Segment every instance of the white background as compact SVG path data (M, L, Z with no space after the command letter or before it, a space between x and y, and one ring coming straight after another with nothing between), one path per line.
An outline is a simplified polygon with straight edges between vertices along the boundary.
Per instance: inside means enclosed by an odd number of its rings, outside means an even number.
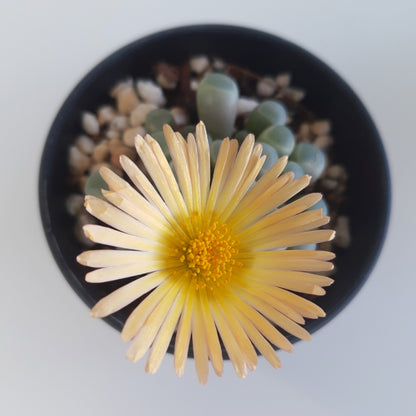
M1 194L1 250L0 415L193 415L270 414L336 416L415 414L415 301L415 196L414 177L416 146L416 3L411 1L258 0L245 4L240 1L213 0L201 3L188 0L114 1L98 0L44 1L2 1L0 5L0 123L2 163ZM391 167L393 194L392 213L388 237L381 256L365 287L339 316L314 335L311 342L298 342L292 354L281 353L283 368L276 372L261 358L255 372L240 381L227 362L223 378L212 375L206 387L199 386L191 361L183 378L178 380L173 372L172 357L167 355L159 372L154 377L144 373L144 362L134 365L124 359L126 345L121 342L119 334L103 322L90 318L86 307L69 287L52 258L41 228L37 197L37 177L43 144L53 118L68 93L88 70L115 49L137 38L161 29L191 23L233 23L256 28L280 35L301 45L328 63L357 91L372 115L382 135Z

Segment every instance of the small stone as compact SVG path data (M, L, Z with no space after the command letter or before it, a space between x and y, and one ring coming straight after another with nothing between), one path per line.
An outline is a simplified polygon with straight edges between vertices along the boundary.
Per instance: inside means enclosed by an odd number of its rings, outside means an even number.
M99 134L100 129L98 120L95 115L89 112L84 112L82 116L82 126L85 132L91 136L95 136Z
M289 87L291 80L291 75L288 73L281 73L276 76L275 82L277 87L280 88L285 88Z
M169 110L174 120L175 125L179 127L183 126L189 123L189 116L185 109L181 107L173 107Z
M130 117L130 125L133 127L137 127L142 125L145 123L146 117L149 112L154 110L157 109L157 106L153 104L145 103L141 103L131 112Z
M124 131L122 140L125 146L134 147L135 145L135 138L138 134L139 135L143 137L145 136L146 132L145 128L142 126L140 126L136 127L130 128Z
M276 85L274 80L270 77L266 77L258 81L256 89L258 95L262 97L271 97L274 93L276 89Z
M115 110L112 106L107 105L100 107L97 111L97 118L100 126L106 125L109 124L116 115L116 111Z
M84 211L77 218L74 229L74 233L79 242L84 245L88 247L92 247L95 243L86 237L83 230L83 226L89 224L95 224L96 222L95 218L91 216L91 215Z
M296 134L297 137L300 138L309 138L310 132L310 128L308 123L302 123L299 128Z
M217 71L224 71L226 69L226 65L224 61L223 60L219 58L215 58L212 65L214 70Z
M116 99L118 112L123 115L128 115L140 102L133 87L129 87L121 90L117 95Z
M90 137L85 135L81 135L76 139L75 144L80 151L87 155L91 155L95 146L94 142Z
M331 136L327 135L321 135L316 138L314 142L315 145L322 149L326 149L327 148L333 144L333 139Z
M333 164L328 168L326 172L326 176L333 179L345 180L347 178L347 174L345 169L344 166L337 164Z
M77 185L79 189L83 191L85 187L86 182L88 178L88 176L86 175L81 175L83 176L79 176L76 182Z
M137 88L140 98L146 103L154 104L159 107L163 106L166 102L163 92L161 87L152 81L148 80L139 80L137 83Z
M108 148L110 153L112 154L118 151L118 150L123 144L120 138L114 138L107 141Z
M106 140L102 140L97 146L95 146L92 156L93 161L98 163L102 162L106 159L110 152L108 147L108 143Z
M197 79L193 78L190 81L190 87L191 91L197 91L199 83L199 81Z
M110 124L110 130L115 130L121 132L128 128L129 126L129 122L127 117L123 115L116 115L112 120Z
M312 122L311 129L312 133L318 136L324 135L328 135L330 132L331 126L329 121L327 120L320 120L313 123Z
M283 88L279 94L277 95L280 97L282 96L297 102L301 101L305 96L306 94L304 90L297 88L290 87L288 88Z
M83 205L84 201L84 196L80 194L70 194L67 198L65 202L66 209L69 214L73 216L75 216L81 209Z
M134 161L137 155L136 151L132 148L126 146L122 146L114 153L111 156L110 162L113 167L119 170L122 170L122 167L120 163L120 156L124 155L128 157L130 159Z
M175 89L177 85L179 78L179 72L177 67L168 64L164 62L159 62L155 67L156 76L156 80L159 85L165 89Z
M107 162L99 162L101 163L96 163L92 165L91 164L90 170L90 174L91 174L99 170L100 168L105 167L110 168L111 170L112 166Z
M351 241L350 229L349 225L349 221L348 217L344 216L338 216L337 221L336 219L335 227L336 235L334 239L334 244L342 248L346 248L350 245Z
M115 99L117 98L117 96L122 90L134 87L134 84L132 78L128 78L124 80L119 82L112 88L110 92L110 96Z
M202 74L204 72L208 69L210 63L208 58L203 55L199 55L201 56L195 56L190 59L190 67L192 71L198 74Z
M90 164L90 158L83 153L75 146L71 146L69 149L69 164L71 172L75 175L81 175L89 168Z
M337 188L338 186L338 181L334 179L328 178L324 178L321 183L323 188L327 190L333 190Z
M259 101L257 99L245 97L241 97L238 99L237 106L237 115L244 115L250 113L259 105Z
M119 139L120 137L120 131L116 130L113 130L109 129L106 133L106 138L108 138L110 140L115 139Z

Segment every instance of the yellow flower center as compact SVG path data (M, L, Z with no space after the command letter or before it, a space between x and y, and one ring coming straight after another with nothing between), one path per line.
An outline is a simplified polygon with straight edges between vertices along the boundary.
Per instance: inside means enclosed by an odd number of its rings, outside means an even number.
M180 262L184 264L188 270L188 274L196 289L208 288L212 291L217 287L224 287L228 282L233 272L233 268L241 267L240 263L235 260L238 253L239 242L232 238L231 232L226 225L215 221L203 229L196 228L195 237L182 244L181 251Z

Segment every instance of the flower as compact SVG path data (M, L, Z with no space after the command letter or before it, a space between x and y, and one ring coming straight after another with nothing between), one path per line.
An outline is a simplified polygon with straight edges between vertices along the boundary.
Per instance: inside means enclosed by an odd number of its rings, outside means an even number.
M315 304L293 292L321 295L333 279L316 273L332 270L333 254L325 251L303 250L285 250L286 247L329 241L335 233L328 229L315 230L330 220L319 210L307 210L321 198L321 194L310 194L288 203L300 191L308 185L310 178L306 175L295 180L292 172L281 175L288 158L283 156L259 180L255 180L265 160L260 144L255 144L253 135L248 135L238 150L238 141L226 138L222 142L211 180L209 143L203 123L199 123L194 137L191 133L186 140L165 124L164 132L174 167L173 171L158 142L150 136L136 136L136 148L147 171L148 177L127 156L121 156L120 163L137 190L106 167L99 170L109 189L102 192L107 201L86 195L85 204L87 211L109 226L85 225L84 232L92 241L118 248L85 251L76 258L80 264L98 269L86 273L87 282L100 283L136 276L137 278L101 299L91 310L92 317L106 317L147 294L127 319L121 333L122 340L132 340L126 357L135 363L150 349L145 371L155 373L160 364L175 333L174 366L178 377L184 373L191 338L198 380L203 384L207 381L210 361L217 376L223 373L223 344L237 374L242 378L257 365L257 350L276 368L282 366L273 346L290 352L294 347L278 328L307 341L311 335L301 326L307 318L325 317L324 311Z

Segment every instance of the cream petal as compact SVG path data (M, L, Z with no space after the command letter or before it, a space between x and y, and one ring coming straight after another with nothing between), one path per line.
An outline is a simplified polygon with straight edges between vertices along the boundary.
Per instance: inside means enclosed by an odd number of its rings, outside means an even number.
M186 143L181 144L181 142L177 137L172 129L169 125L164 125L163 129L166 140L172 159L176 174L177 175L180 188L183 195L186 203L188 207L192 207L192 186L188 162L186 148Z
M194 361L197 374L199 382L203 385L207 383L209 370L208 363L208 354L207 335L205 331L202 314L200 302L196 301L192 322L192 341L193 345Z
M153 342L161 327L168 317L175 299L177 296L181 288L177 282L172 288L166 296L162 298L152 311L150 312L140 328L138 333L131 343L127 353L127 358L134 362L140 360L147 351Z
M146 371L153 374L157 371L165 355L181 314L183 310L188 291L188 288L183 288L176 298L170 310L166 319L160 329L154 341L150 351L146 367Z
M205 210L209 191L211 170L210 163L210 157L209 144L206 131L205 126L203 122L199 122L196 127L196 140L198 152L198 157L199 175L201 194L201 199L202 209Z
M128 341L137 335L141 329L147 318L162 300L169 296L169 299L176 296L177 291L174 291L176 280L170 275L163 284L160 285L145 298L134 310L127 319L121 332L121 337L123 341Z
M97 318L105 317L121 309L140 297L141 296L147 293L165 281L167 277L165 272L155 272L139 278L121 287L100 300L91 310L91 316Z
M275 327L256 310L253 308L234 293L228 290L227 295L235 308L248 319L252 322L262 335L266 338L273 344L284 351L291 352L293 351L293 347L286 337L281 334Z
M90 267L108 267L134 264L141 263L157 263L158 258L153 253L125 250L100 249L102 250L94 250L86 251L77 256L77 261L81 264Z
M236 156L231 168L227 179L221 190L221 198L217 198L217 202L214 208L214 211L221 214L227 206L234 195L240 182L243 177L251 156L254 145L254 136L250 133L242 144Z
M286 219L288 219L306 210L316 204L323 196L319 193L313 193L302 197L284 206L262 218L253 224L238 233L238 238L248 238L252 235L257 235L260 230L264 229L268 229L278 223Z
M147 239L157 241L159 237L159 233L144 225L129 215L106 202L98 198L91 196L87 196L85 202L85 207L89 213L110 226L128 234L130 234Z
M175 371L178 377L180 377L184 374L187 358L191 334L192 318L194 313L194 309L195 297L194 291L190 290L186 301L182 313L178 326L177 331L175 342L174 353L174 365Z
M247 370L245 360L243 359L243 355L234 336L233 335L221 311L218 306L215 302L211 302L210 306L216 326L226 349L232 364L237 375L242 378L245 378L247 374Z
M274 349L253 324L244 315L237 311L236 314L244 330L247 334L255 346L259 351L273 367L277 369L282 367L281 362Z
M219 305L223 312L223 316L235 339L245 359L246 364L248 368L252 371L256 368L257 364L257 354L252 344L247 335L243 329L240 322L235 316L233 311L224 300L222 297L218 297L218 301Z
M90 283L100 283L123 279L126 278L136 276L155 271L160 269L163 264L159 261L152 261L144 263L139 263L116 266L102 268L86 273L85 280Z
M329 241L333 239L335 235L335 231L331 230L315 230L290 234L281 236L277 236L273 239L266 242L260 242L253 247L253 251L261 251L277 249L281 248L292 247L309 244L319 243Z
M218 333L211 313L209 307L208 295L207 295L206 291L200 291L201 312L202 314L203 322L207 336L208 350L211 363L214 370L217 375L220 376L223 374L223 362L222 351L218 336Z
M144 251L151 251L155 253L159 253L163 247L159 244L150 240L128 234L103 226L92 224L88 224L83 227L84 234L91 240L96 243L122 248Z
M199 175L198 154L197 145L194 137L192 134L188 134L187 143L187 148L188 154L187 156L190 175L192 187L192 212L201 212L202 206L201 195L200 180Z

